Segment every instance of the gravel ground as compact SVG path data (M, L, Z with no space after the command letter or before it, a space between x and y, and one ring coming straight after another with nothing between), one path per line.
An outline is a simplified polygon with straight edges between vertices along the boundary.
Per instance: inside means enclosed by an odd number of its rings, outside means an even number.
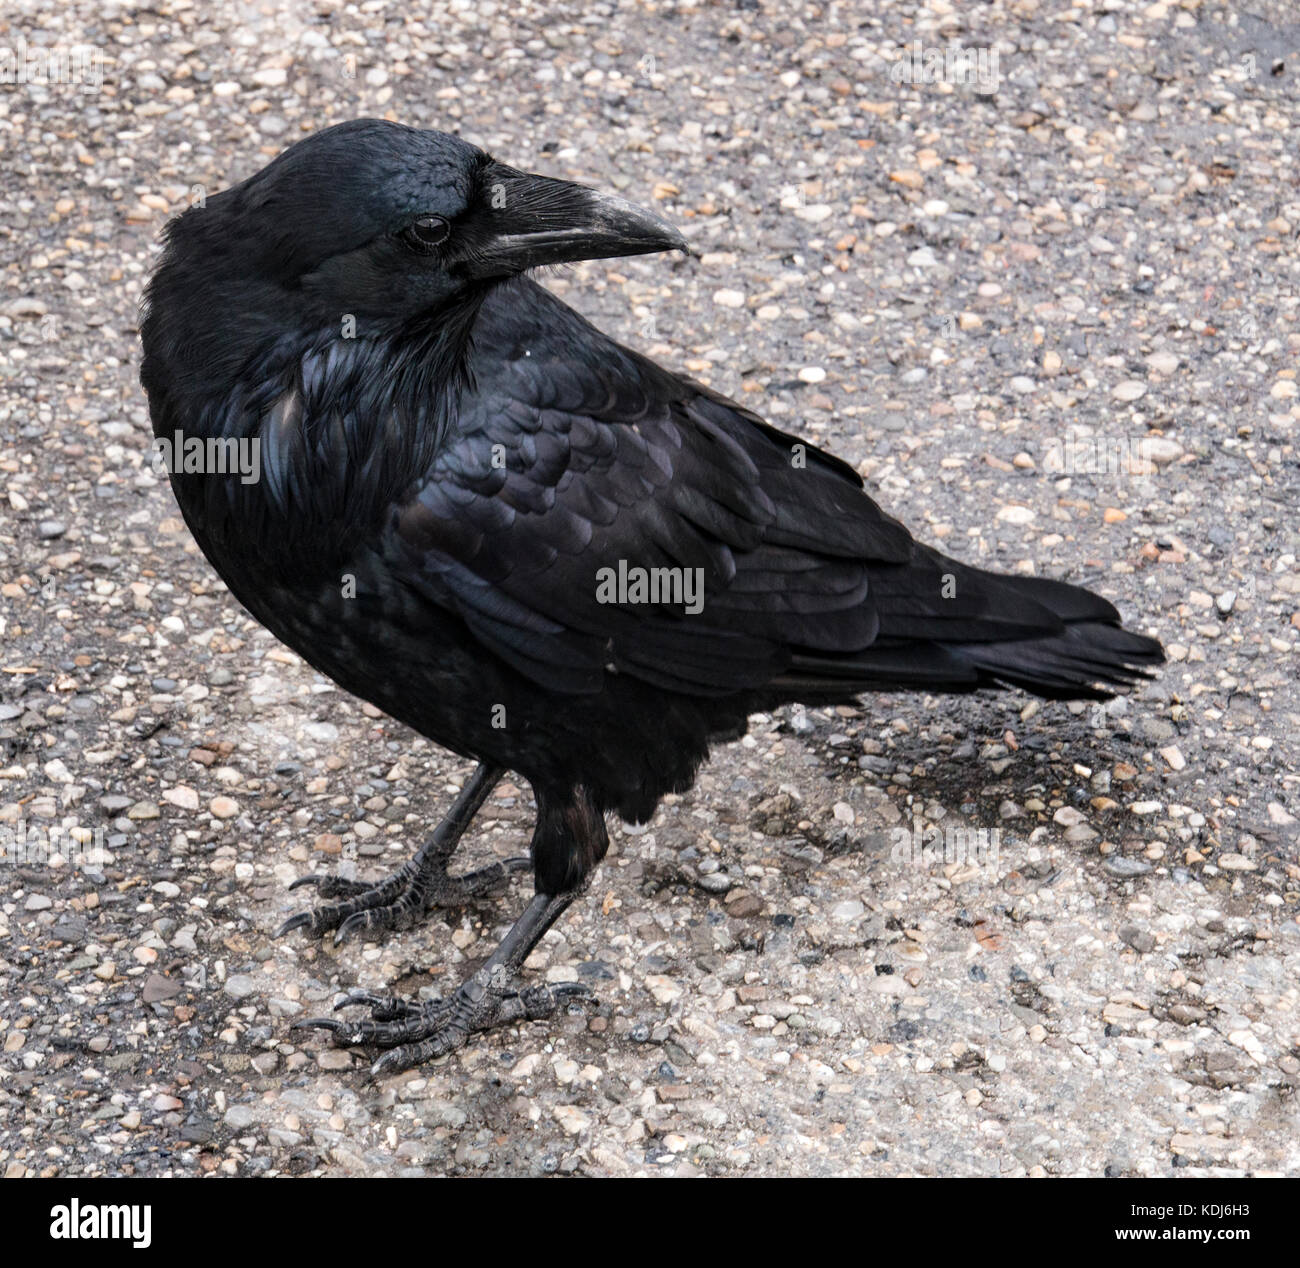
M1219 1174L1295 1172L1300 1161L1300 955L1297 430L1300 25L1288 0L1257 0L1250 15L1210 3L913 3L453 4L11 3L0 21L0 49L88 44L101 59L102 84L0 83L0 152L8 175L0 240L0 828L8 832L0 920L0 1169L27 1174ZM468 770L317 676L242 614L197 552L147 459L149 431L137 375L136 305L167 215L242 176L297 137L331 121L380 114L463 133L511 162L624 192L683 225L700 257L585 264L547 282L605 328L855 462L894 514L962 559L1088 582L1170 648L1160 679L1105 707L905 696L759 718L643 831L614 830L609 862L529 963L541 978L589 982L598 1002L584 1012L483 1037L443 1063L370 1084L363 1056L288 1029L353 984L436 994L501 935L529 887L376 945L270 940L303 871L340 866L378 875L410 854ZM503 785L478 823L470 859L519 853L532 814L527 790ZM911 82L913 43L996 52L996 83ZM917 856L911 834L958 827L997 833L976 861Z

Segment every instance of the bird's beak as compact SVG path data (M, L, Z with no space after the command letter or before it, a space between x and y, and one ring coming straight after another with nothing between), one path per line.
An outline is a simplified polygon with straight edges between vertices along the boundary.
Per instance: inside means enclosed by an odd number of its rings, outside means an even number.
M480 178L481 204L474 217L474 225L452 266L473 279L511 276L536 267L582 260L626 256L686 248L687 242L678 230L660 217L619 197L597 192L581 185L527 173L493 163Z

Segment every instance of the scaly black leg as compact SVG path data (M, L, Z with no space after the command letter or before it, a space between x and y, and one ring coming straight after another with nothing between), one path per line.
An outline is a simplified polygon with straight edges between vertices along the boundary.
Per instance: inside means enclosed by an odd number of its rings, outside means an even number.
M343 902L327 903L291 917L275 932L277 937L303 927L315 936L334 928L336 945L357 931L395 931L409 928L420 922L431 908L462 905L492 889L512 873L529 867L528 858L508 859L456 878L448 875L447 865L461 837L504 773L503 768L480 763L433 834L408 863L383 882L372 884L324 874L305 876L294 882L290 889L312 884L322 898L343 898Z
M336 1018L311 1018L295 1023L295 1027L315 1027L329 1031L336 1046L369 1045L390 1049L372 1065L372 1075L391 1074L442 1056L464 1045L470 1034L521 1019L536 1020L553 1015L565 1002L591 994L585 987L575 984L520 988L516 976L530 952L580 890L553 895L538 892L488 960L447 999L419 1005L365 991L352 993L335 1005L336 1010L355 1004L367 1005L371 1011L371 1019L349 1022Z

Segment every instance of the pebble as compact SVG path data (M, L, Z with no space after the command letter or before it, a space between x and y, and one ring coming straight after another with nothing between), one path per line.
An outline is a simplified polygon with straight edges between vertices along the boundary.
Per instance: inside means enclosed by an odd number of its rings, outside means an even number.
M165 791L162 795L162 799L183 809L193 811L198 810L200 803L199 794L192 788L183 785L179 785Z
M4 306L3 311L8 317L31 318L43 316L49 312L48 304L38 298L27 296L20 296L8 301Z
M578 1135L590 1129L591 1121L589 1115L573 1105L559 1105L553 1110L554 1116L565 1132L571 1135Z
M1217 859L1218 865L1226 870L1235 871L1254 871L1258 869L1258 864L1252 859L1239 853L1228 852L1219 855Z
M746 889L734 889L726 896L724 903L728 915L738 919L743 919L755 916L761 912L763 905L761 898Z
M1156 947L1156 940L1153 935L1132 925L1128 925L1120 928L1119 935L1122 942L1143 954L1150 953Z
M236 1130L241 1131L253 1125L256 1121L256 1116L252 1107L242 1104L235 1104L228 1107L224 1116L224 1121L226 1125Z
M1139 453L1142 458L1159 466L1165 466L1175 461L1184 454L1183 446L1176 441L1166 437L1144 437L1139 442L1138 447Z
M1125 857L1116 857L1107 859L1104 865L1105 870L1114 876L1121 878L1131 878L1146 875L1152 872L1153 868L1151 864L1140 859Z
M645 984L651 993L656 1002L662 1005L671 1003L681 998L683 992L681 987L676 980L665 975L650 975L645 980Z
M178 996L183 991L183 984L157 973L152 973L145 980L142 990L142 997L145 1003L158 1003Z
M1010 504L1000 508L997 513L996 518L1001 521L1016 525L1025 525L1031 523L1036 517L1036 512L1030 507L1014 504Z

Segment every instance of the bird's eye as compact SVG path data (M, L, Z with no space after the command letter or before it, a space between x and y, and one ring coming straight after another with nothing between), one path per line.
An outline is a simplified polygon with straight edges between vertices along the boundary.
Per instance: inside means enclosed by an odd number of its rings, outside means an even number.
M399 237L408 246L417 251L424 253L430 252L444 241L450 232L450 223L442 217L434 215L425 215L417 218L400 231Z

